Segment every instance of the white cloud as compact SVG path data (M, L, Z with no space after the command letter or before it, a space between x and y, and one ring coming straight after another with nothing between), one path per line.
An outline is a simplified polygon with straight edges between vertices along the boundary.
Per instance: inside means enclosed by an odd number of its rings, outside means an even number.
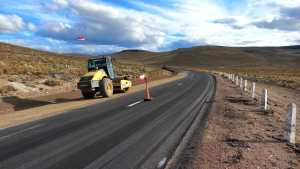
M64 22L49 22L44 24L39 32L42 35L68 41L76 39L76 36L83 34L87 37L87 41L89 44L118 45L128 47L138 47L149 46L150 48L157 49L165 42L166 34L162 28L166 27L167 20L155 15L144 12L126 9L119 7L110 6L106 4L93 2L95 1L81 0L73 1L69 0L67 3L63 3L71 16L76 18L76 22L71 24ZM56 1L56 4L61 4L61 2Z
M44 26L43 24L43 29L46 31L55 32L57 33L69 31L67 30L71 29L71 25L67 24L68 23L58 22L50 22L46 23Z
M32 32L36 31L36 26L32 23L28 23L27 26L28 30Z
M239 9L240 13L226 11L225 8L217 4L216 1L203 1L191 0L187 1L181 0L176 0L176 5L175 14L171 11L174 21L181 26L175 30L184 35L183 39L186 41L199 43L204 40L207 44L231 46L270 46L289 45L294 44L296 39L300 39L298 32L286 32L285 28L289 27L283 24L289 23L291 20L284 18L280 18L282 14L281 11L282 7L295 7L300 1L289 0L283 1L268 0L264 1L258 0L249 0L244 10ZM254 26L251 24L257 22L270 23L265 25L273 29L268 29L261 24L259 28ZM291 26L295 26L287 31L295 30L299 30L299 21L293 20L297 22L289 26ZM276 23L272 23L277 18L283 19Z
M54 0L54 2L53 0L54 4L59 5L64 7L68 6L69 2L68 4L68 0Z
M300 1L298 0L249 0L251 4L258 6L269 5L275 4L276 5L288 7L293 7L299 5L300 5Z
M121 51L126 49L126 48L113 45L76 45L80 50L82 54L86 53L95 54L102 53L109 54L113 53L117 51Z
M22 30L31 31L27 33L52 39L56 39L61 47L58 51L65 50L77 50L92 53L103 51L105 53L109 53L108 51L118 50L126 48L136 48L152 50L162 50L206 44L232 46L251 46L292 45L299 41L300 37L299 32L299 14L300 0L242 0L246 3L236 8L222 6L221 0L168 0L168 5L160 6L137 0L125 0L135 6L131 9L119 6L115 3L106 3L100 0L53 0L52 3L46 3L44 8L37 4L38 10L33 15L35 19L39 17L40 21L33 23L25 23L22 18L15 15L9 15L10 17L14 16L14 19L6 19L10 22L0 22L0 31L15 32ZM82 34L88 39L83 42L76 41L76 38ZM55 43L50 40L48 42L54 45ZM67 49L63 48L67 45Z
M16 32L22 29L24 25L24 22L22 18L16 15L8 15L0 14L0 32L7 33L11 33Z

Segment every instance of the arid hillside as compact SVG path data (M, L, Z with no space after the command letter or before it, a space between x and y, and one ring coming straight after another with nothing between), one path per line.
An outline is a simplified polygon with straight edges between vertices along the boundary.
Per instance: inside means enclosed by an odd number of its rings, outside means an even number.
M41 51L13 45L2 43L0 43L0 75L6 74L7 75L14 75L18 74L39 76L60 74L68 76L73 75L75 76L81 74L84 69L87 57L82 57L66 55L62 55L58 54Z
M86 71L86 63L89 56L51 53L18 46L4 43L0 43L0 96L21 95L27 93L30 95L34 92L41 93L50 93L50 90L54 90L58 92L67 90L74 89L77 82L81 75L83 75ZM114 60L114 67L117 74L122 75L129 75L133 77L136 77L145 71L152 71L144 67L140 64L121 64L116 60Z
M156 52L139 51L135 50L131 51L129 50L118 53L114 55L118 58L126 62L127 60L139 62L147 64L157 64L178 66L201 67L245 67L243 66L252 67L270 66L283 67L299 67L300 63L300 48L296 47L243 47L245 48L239 47L230 47L208 46L201 46L203 47L183 48L168 52Z
M169 66L180 66L205 70L214 70L235 73L250 79L266 83L275 84L284 87L300 90L300 46L280 47L235 47L202 46L202 47L185 48L167 52L153 52L133 50L133 51L128 50L117 53L114 56L122 62L132 62L141 63L147 65L155 65L160 66L164 65Z

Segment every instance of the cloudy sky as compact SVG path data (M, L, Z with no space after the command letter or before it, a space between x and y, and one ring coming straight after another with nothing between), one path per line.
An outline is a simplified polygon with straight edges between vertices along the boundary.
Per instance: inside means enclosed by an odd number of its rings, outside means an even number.
M143 49L157 51L162 51L185 47L204 45L243 46L279 46L300 44L300 0L0 0L0 41L49 51L96 54L108 53L126 49ZM77 38L82 35L86 37L86 41L78 41Z

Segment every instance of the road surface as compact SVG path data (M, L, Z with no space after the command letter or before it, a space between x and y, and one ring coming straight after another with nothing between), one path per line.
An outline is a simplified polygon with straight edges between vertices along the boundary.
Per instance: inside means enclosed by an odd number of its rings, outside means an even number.
M212 77L206 74L191 72L183 79L174 81L164 85L156 87L150 89L153 99L151 102L143 102L143 92L134 93L118 98L94 105L67 112L60 115L36 121L15 127L0 130L0 168L3 169L114 169L151 169L163 167L174 151L184 134L189 128L195 118L207 113L208 105L208 101L212 99L215 83Z

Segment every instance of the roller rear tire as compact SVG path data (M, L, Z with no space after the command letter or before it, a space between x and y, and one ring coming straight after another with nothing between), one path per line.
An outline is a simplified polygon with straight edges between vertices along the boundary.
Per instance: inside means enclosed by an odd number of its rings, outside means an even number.
M100 81L100 91L103 97L111 97L113 94L113 85L112 80L108 79L109 78L104 78L104 79Z

